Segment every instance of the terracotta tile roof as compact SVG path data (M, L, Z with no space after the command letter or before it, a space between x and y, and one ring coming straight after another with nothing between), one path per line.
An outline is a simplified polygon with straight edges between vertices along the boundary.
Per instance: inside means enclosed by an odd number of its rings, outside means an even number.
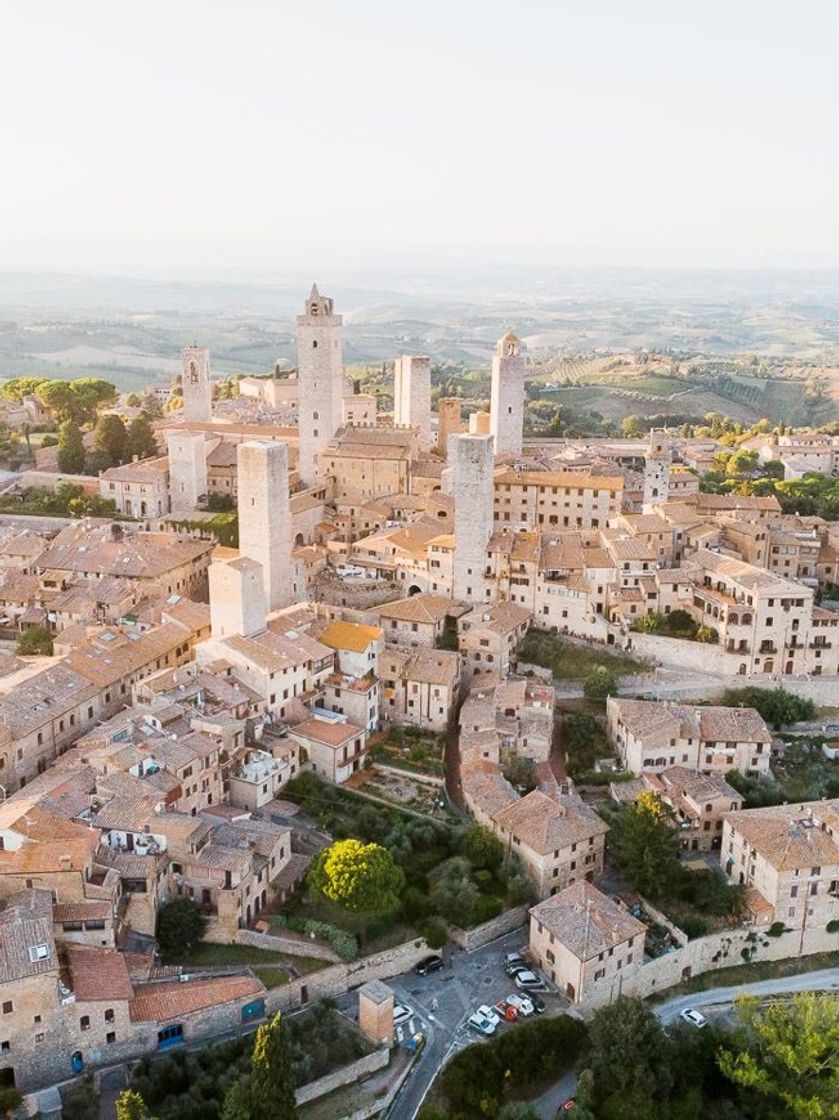
M380 618L409 622L435 624L448 616L456 617L469 609L457 604L451 599L439 595L422 593L382 605L375 608Z
M53 923L72 922L90 920L107 920L112 917L112 910L111 905L108 901L92 900L74 902L56 903L53 907Z
M352 724L320 719L313 717L291 728L289 733L293 736L300 736L334 748L338 748L362 733L362 729Z
M587 961L636 937L645 937L647 927L624 908L586 881L578 881L532 908L529 913L562 944L581 961Z
M132 1000L134 992L123 955L118 950L77 945L67 945L66 952L72 987L78 1001Z
M839 838L834 830L833 836L822 825L835 829L839 823L839 798L835 800L785 805L726 813L725 820L737 832L772 866L780 870L812 867L839 867Z
M0 982L4 983L59 970L58 961L53 940L51 892L43 890L28 890L12 896L3 903L0 912ZM43 947L44 956L34 951L37 947Z
M624 486L623 478L616 475L598 475L580 471L529 471L501 470L494 475L495 484L544 487L555 487L565 489L579 489L621 491Z
M215 1006L239 1000L256 998L264 995L266 990L263 984L253 977L245 975L192 980L187 982L162 982L138 985L130 1007L130 1018L132 1022L148 1021L155 1022L165 1022Z
M535 789L511 806L495 814L495 822L538 854L545 855L596 836L605 835L609 828L602 819L579 798L565 795L556 800Z
M355 652L364 652L372 642L379 640L384 635L380 628L347 621L333 621L320 636L319 641L332 649L339 650L343 649Z

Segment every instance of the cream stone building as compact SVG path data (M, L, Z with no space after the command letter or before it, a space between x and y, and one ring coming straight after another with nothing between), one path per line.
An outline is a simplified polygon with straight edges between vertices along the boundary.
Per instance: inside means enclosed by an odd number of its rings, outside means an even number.
M674 827L678 829L681 845L684 850L710 852L721 848L724 816L742 808L743 796L718 773L705 774L680 766L671 766L658 773L644 772L641 777L627 782L612 783L610 787L612 798L620 805L632 804L642 794L652 792L673 811Z
M113 501L118 512L136 518L161 518L170 512L170 473L168 456L153 459L148 459L108 468L99 475L99 493L102 498Z
M363 767L366 755L367 734L364 728L350 723L342 716L319 709L314 715L291 728L290 733L303 747L314 773L335 784L341 784Z
M388 647L379 654L377 671L381 681L380 700L381 718L389 724L415 726L438 734L445 731L456 709L460 693L461 659L457 652L420 648L408 650L397 647Z
M605 528L610 519L621 512L624 481L621 476L603 476L571 471L545 471L504 468L495 472L494 485L494 520L500 526L530 529L544 526L569 529Z
M581 879L591 881L602 873L607 825L581 798L567 793L550 796L539 790L535 790L492 815L493 829L508 851L518 856L539 897L544 898Z
M839 917L839 800L832 800L775 806L730 813L725 817L720 862L729 882L747 887L747 904L756 923L765 926L780 922L786 927L798 930L821 928Z
M647 771L660 771L675 765L706 773L724 774L733 768L747 775L768 774L771 749L771 733L756 709L689 705L609 697L607 701L607 728L610 739L624 768L637 775Z
M480 683L490 680L503 680L508 676L516 649L525 636L531 620L531 613L527 608L511 603L500 603L477 608L457 618L459 648L464 660L464 672L467 678L480 678Z
M644 961L646 926L624 908L589 883L581 881L567 887L530 910L529 949L539 969L571 1003L588 1003L593 998L607 1002L620 996L624 984L638 973Z
M453 598L466 602L484 602L490 597L491 589L484 584L487 567L487 550L492 532L493 456L492 436L457 435L449 438L453 464L454 541Z

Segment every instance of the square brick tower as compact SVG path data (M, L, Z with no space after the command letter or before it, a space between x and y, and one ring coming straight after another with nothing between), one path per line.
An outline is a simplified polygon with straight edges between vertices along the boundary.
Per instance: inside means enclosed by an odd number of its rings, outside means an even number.
M490 432L495 438L495 454L510 453L520 455L522 448L525 370L524 346L513 332L508 332L497 342L495 354L492 359Z
M239 444L237 454L239 550L241 555L256 561L262 568L267 608L269 612L289 605L292 601L291 518L289 506L288 447L283 442L254 440Z
M212 392L211 387L209 349L194 347L187 347L182 351L183 369L182 374L183 406L182 415L184 419L204 422L212 419Z
M488 544L493 531L494 509L494 466L493 439L491 435L471 435L463 434L450 437L452 473L452 491L454 499L454 553L453 596L456 600L475 603L486 602L485 577Z
M313 285L302 315L297 317L298 385L299 474L304 486L312 486L316 481L319 457L327 443L333 438L342 420L342 400L345 390L342 363L342 317L334 313L333 299L320 296L317 285Z
M266 629L266 606L261 565L248 557L240 557L228 562L213 562L208 569L211 619L211 637L218 640L237 635L250 637Z
M394 374L394 424L404 426L413 426L419 428L419 447L427 451L431 445L431 381L430 358L426 356L403 356L396 359Z
M454 435L462 432L461 406L461 399L456 397L438 399L438 417L437 446L439 454L444 458L448 458L449 450L449 439Z
M394 1032L394 994L392 989L380 980L373 980L364 984L359 990L359 1026L363 1034L376 1044L392 1045Z
M203 432L193 432L182 430L170 430L167 434L167 450L169 465L170 508L173 513L187 514L195 510L200 497L207 494L207 472L205 438Z
M670 467L672 455L667 431L663 429L651 429L649 436L649 441L644 464L643 495L642 512L652 512L654 504L667 501L669 494Z

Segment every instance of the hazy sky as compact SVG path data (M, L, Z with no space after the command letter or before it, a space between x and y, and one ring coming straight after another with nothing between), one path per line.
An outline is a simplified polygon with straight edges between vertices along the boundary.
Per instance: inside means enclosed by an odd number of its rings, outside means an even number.
M839 265L839 64L839 4L834 0L444 0L271 0L147 0L132 4L111 0L23 0L4 6L0 78L3 118L0 182L0 264L138 271L156 266L270 268L304 264L320 268L385 258L535 260L559 264Z

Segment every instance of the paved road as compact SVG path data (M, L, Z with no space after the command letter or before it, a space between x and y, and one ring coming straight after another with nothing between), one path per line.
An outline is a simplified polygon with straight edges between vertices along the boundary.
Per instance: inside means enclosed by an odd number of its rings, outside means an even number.
M402 1042L407 1042L411 1035L420 1031L426 1035L426 1046L390 1111L387 1120L414 1120L434 1078L450 1056L480 1038L465 1026L466 1019L482 1004L492 1004L516 991L514 984L504 973L503 954L518 950L526 943L526 928L522 927L481 949L468 953L458 950L445 952L446 968L427 977L406 973L387 982L395 991L397 1001L415 1012L402 1027ZM349 993L336 1001L349 1015L357 1015L357 994ZM553 993L543 993L549 1011L568 1006L565 1000ZM501 1026L502 1030L516 1027Z
M839 989L839 970L831 969L754 982L738 986L711 989L686 995L675 996L653 1007L655 1014L664 1025L670 1025L678 1021L680 1013L687 1008L728 1008L741 995L769 996L802 991ZM555 1084L532 1103L541 1120L554 1120L558 1108L566 1099L574 1094L576 1083L576 1074L572 1071Z

